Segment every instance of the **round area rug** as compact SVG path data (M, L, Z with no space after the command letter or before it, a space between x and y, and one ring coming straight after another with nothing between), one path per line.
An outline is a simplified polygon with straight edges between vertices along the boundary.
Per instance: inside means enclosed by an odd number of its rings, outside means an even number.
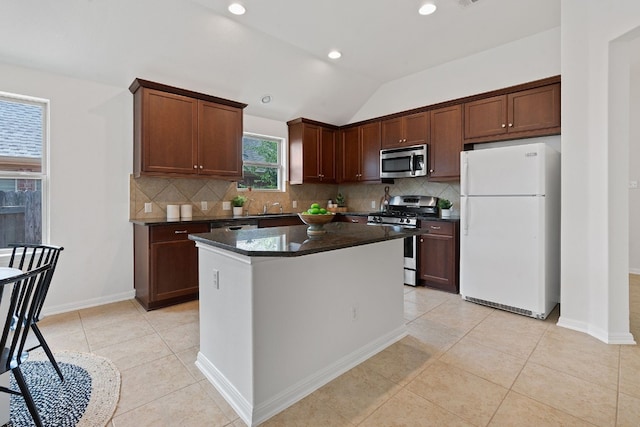
M89 353L61 352L54 355L66 381L61 382L54 368L43 353L33 354L20 366L39 413L44 426L69 427L91 427L107 425L115 410L120 391L120 374L114 364L106 358ZM10 427L29 427L35 425L22 396L12 396L10 398ZM20 390L12 374L10 380L10 389Z

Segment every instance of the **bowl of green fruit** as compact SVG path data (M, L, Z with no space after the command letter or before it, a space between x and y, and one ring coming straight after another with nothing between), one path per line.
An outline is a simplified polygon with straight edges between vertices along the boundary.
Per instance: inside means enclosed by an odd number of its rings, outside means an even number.
M334 213L328 212L325 208L321 208L318 203L313 203L307 211L297 214L303 222L308 225L307 234L310 236L318 236L327 232L323 229L323 225L332 221L335 215Z

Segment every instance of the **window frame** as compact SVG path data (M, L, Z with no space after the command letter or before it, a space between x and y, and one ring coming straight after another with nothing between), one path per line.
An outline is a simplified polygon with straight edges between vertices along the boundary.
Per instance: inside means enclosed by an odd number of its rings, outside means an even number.
M41 205L42 209L41 216L41 226L42 234L41 239L43 244L49 244L50 240L50 197L49 184L50 178L49 174L50 168L50 100L41 98L0 91L0 100L25 104L38 105L43 107L42 139L41 168L40 172L20 171L7 171L0 169L0 179L33 179L40 180L41 194ZM11 248L0 248L0 257L8 256L11 252Z
M252 166L257 166L276 167L278 170L278 188L274 189L261 189L252 187L242 188L238 186L238 182L236 182L236 190L239 192L246 192L250 191L270 193L286 192L285 184L287 180L286 172L287 170L287 160L286 151L287 153L286 138L281 137L250 132L243 132L242 138L247 137L266 140L276 142L278 145L278 164L265 162L242 162L242 170L244 171L245 164Z

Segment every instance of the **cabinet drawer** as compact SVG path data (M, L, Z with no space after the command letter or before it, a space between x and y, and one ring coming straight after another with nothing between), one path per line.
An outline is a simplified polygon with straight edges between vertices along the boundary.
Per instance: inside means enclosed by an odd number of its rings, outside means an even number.
M340 218L340 222L358 223L362 224L366 224L367 222L367 216L346 215L342 215Z
M209 232L210 228L208 223L196 223L194 224L186 224L164 225L150 227L150 242L152 243L164 241L188 240L188 234Z
M440 221L421 221L421 224L420 228L427 231L430 234L448 235L451 236L454 234L454 224L450 222Z

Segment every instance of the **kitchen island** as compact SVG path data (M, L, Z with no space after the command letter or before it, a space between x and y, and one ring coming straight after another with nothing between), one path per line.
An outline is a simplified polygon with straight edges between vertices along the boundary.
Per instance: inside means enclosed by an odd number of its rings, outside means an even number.
M403 238L417 234L416 230L345 223L325 224L326 233L318 238L308 238L306 225L235 231L224 229L189 236L197 244L199 255L200 309L200 348L196 365L250 427L261 423L406 335L403 306Z

